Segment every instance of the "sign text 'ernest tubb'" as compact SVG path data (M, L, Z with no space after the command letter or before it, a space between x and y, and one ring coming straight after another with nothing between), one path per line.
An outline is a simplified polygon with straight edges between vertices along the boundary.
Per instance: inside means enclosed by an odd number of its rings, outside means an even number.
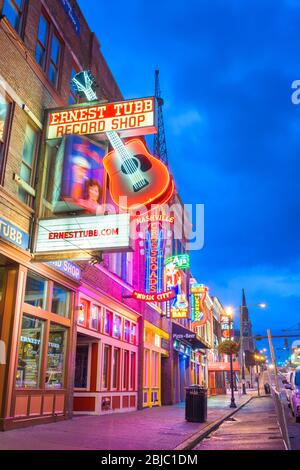
M155 98L151 97L128 101L106 104L94 102L88 105L71 107L49 111L47 134L47 139L57 139L69 134L86 135L107 133L112 131L119 132L122 137L136 136L142 134L156 133L155 116Z

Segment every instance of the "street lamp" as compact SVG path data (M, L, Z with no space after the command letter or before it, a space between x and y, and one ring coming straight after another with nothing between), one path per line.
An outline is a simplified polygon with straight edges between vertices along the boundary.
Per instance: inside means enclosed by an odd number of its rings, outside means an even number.
M240 308L240 345L241 369L242 389L243 396L244 395L246 395L245 370L244 347L243 343L244 343L243 322L243 309L247 309L251 307L257 307L263 309L265 309L267 305L264 303L259 303L257 304L252 304L249 306L245 305L241 305Z

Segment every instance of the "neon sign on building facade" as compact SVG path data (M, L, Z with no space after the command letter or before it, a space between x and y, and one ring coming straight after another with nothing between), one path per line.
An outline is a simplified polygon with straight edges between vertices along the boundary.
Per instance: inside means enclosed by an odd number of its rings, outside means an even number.
M187 299L185 276L183 269L188 269L189 265L188 261L190 257L185 258L185 255L178 255L180 256L171 257L166 260L165 267L165 278L166 282L167 290L171 290L175 291L176 297L172 300L167 303L167 317L175 319L187 319L189 314L189 303ZM181 265L184 267L180 269Z
M145 245L146 251L146 273L145 292L149 294L155 294L163 292L163 284L164 262L164 231L160 223L152 223L149 228L146 234L146 241Z
M206 309L205 300L208 293L208 289L206 286L199 284L193 284L190 290L191 294L192 306L192 319L194 323L194 326L201 326L205 324L207 320L208 316L207 307Z

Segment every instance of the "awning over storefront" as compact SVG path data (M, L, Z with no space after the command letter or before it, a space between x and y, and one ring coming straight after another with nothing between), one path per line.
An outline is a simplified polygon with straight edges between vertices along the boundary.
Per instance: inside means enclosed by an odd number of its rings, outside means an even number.
M214 363L209 363L208 366L208 371L211 372L216 372L221 371L230 372L230 363L222 362L218 362ZM233 370L236 372L240 371L240 366L238 362L233 362Z
M174 322L172 325L172 330L173 340L176 340L181 341L187 344L193 348L191 349L210 349L207 343L200 338L197 334L190 330L179 324Z

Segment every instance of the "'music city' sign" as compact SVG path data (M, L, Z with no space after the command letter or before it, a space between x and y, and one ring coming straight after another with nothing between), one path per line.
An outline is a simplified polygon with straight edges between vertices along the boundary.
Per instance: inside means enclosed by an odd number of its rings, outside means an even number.
M153 97L106 104L93 102L88 105L74 106L62 109L50 110L48 115L47 138L48 140L61 138L65 135L72 134L82 135L101 134L113 131L120 133L121 137L127 137L156 133L156 110L155 104L157 100Z
M94 216L60 219L50 219L40 220L38 226L38 232L35 253L38 254L57 254L63 252L81 252L84 256L84 252L97 251L130 251L130 218L129 214L120 214L118 215Z

